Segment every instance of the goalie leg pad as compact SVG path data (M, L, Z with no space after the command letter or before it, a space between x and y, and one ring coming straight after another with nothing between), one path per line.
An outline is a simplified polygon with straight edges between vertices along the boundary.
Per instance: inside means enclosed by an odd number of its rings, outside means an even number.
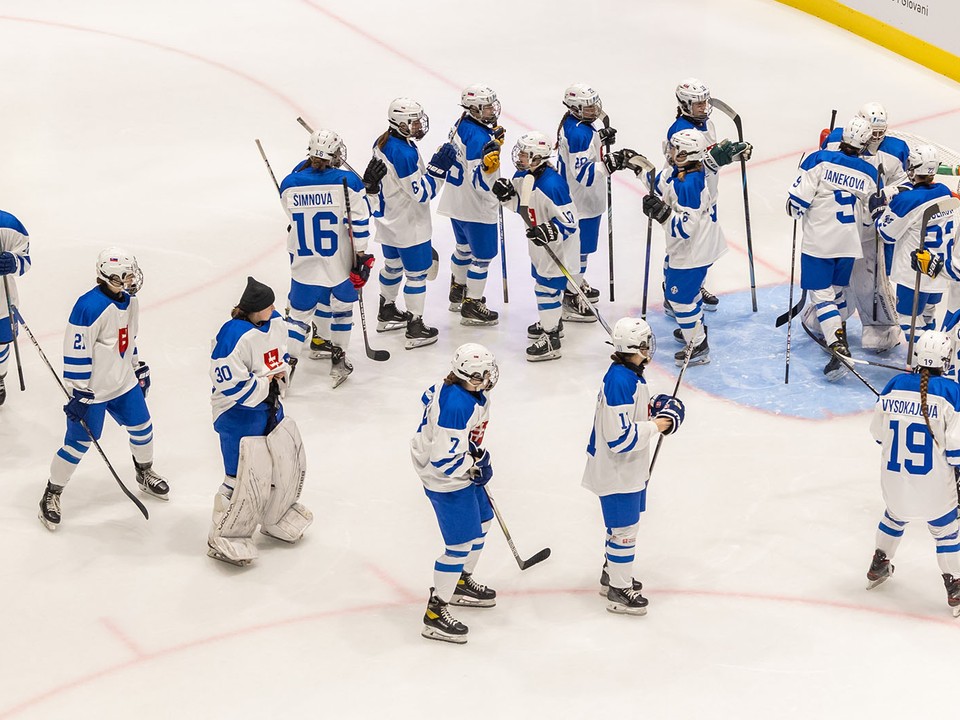
M258 551L253 541L247 538L229 538L210 536L208 540L208 556L218 560L242 567L249 565L258 558Z
M230 499L221 492L216 493L211 527L208 536L209 556L239 565L248 564L258 556L251 539L264 512L272 475L272 464L265 437L246 437L241 440L236 484Z
M314 518L313 513L299 502L295 502L279 520L276 524L261 526L261 533L285 542L293 544L300 540L304 532L312 523Z
M272 484L262 520L262 532L287 542L296 542L312 521L313 514L297 502L301 494L306 470L305 449L296 423L288 416L265 438L272 465Z

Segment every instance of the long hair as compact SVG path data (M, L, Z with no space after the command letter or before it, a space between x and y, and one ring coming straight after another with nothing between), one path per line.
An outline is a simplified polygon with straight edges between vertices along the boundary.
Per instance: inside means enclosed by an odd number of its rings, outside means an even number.
M919 368L920 380L920 388L921 412L935 445L939 445L929 419L928 392L929 381L931 373L931 369L926 367Z
M386 144L391 134L391 130L389 129L379 136L375 143L378 149L382 150Z
M565 121L572 113L568 109L565 113L561 119L557 129L557 139L555 144L554 149L559 149L559 145L561 134L562 129Z

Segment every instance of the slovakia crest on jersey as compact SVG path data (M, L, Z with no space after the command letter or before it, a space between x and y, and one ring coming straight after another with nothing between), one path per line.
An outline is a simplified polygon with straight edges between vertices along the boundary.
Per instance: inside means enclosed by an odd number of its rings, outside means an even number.
M118 347L120 356L123 357L129 345L128 334L128 327L119 328L118 335Z
M483 421L471 430L470 435L470 441L479 446L482 444L484 437L488 421Z
M279 350L275 348L264 353L264 364L268 370L273 370L280 366Z

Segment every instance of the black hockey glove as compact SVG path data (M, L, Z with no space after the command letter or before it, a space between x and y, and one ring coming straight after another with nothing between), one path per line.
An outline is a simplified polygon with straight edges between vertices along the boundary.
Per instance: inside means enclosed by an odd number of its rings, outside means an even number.
M604 165L610 174L622 169L625 161L623 151L615 151L604 154L603 161Z
M559 232L553 223L543 223L527 229L526 234L527 238L536 245L541 247L555 241L559 238Z
M878 192L869 196L868 203L869 212L872 220L876 221L882 213L887 203L886 196L882 191L878 191Z
M505 178L500 178L492 185L492 191L497 198L502 203L507 202L517 195L516 189L511 181Z
M374 157L369 162L363 174L362 180L367 194L379 194L381 187L381 181L387 172L386 164L378 158Z
M471 471L471 482L479 486L485 485L493 476L490 453L486 450L482 450L480 455L475 458L475 464Z
M662 434L669 435L677 431L684 420L685 414L685 408L681 400L665 394L656 395L651 401L650 406L651 415L656 419L666 418L672 422L671 427Z
M135 370L135 375L138 381L140 387L145 397L146 397L151 385L150 373L149 366L141 360Z
M913 250L910 255L911 259L911 267L914 271L918 271L932 278L936 278L943 269L944 262L941 256L932 254L927 248L923 250Z
M616 141L617 130L612 127L605 127L598 130L598 136L601 143L609 146L615 143Z
M0 255L0 275L6 275L15 273L18 268L17 258L10 252L2 252Z
M70 400L63 408L66 415L71 421L78 423L82 422L85 418L89 409L89 405L94 401L95 395L91 390L74 389Z
M448 142L439 147L432 157L427 167L427 172L432 176L440 179L444 178L456 159L456 149L452 144Z
M361 252L356 254L356 261L349 274L349 278L351 282L358 291L365 285L369 278L373 266L375 262L375 257L371 255Z
M668 220L672 212L671 207L655 194L651 193L643 197L642 206L642 210L645 215L655 221L661 224Z

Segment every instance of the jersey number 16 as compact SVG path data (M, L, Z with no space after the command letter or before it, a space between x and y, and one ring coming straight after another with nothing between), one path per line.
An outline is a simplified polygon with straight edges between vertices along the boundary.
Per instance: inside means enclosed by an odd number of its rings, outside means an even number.
M292 218L296 226L298 243L297 255L302 257L316 254L325 257L331 257L337 253L339 236L336 228L339 222L338 215L328 211L319 211L314 213L308 221L303 213L293 213Z

